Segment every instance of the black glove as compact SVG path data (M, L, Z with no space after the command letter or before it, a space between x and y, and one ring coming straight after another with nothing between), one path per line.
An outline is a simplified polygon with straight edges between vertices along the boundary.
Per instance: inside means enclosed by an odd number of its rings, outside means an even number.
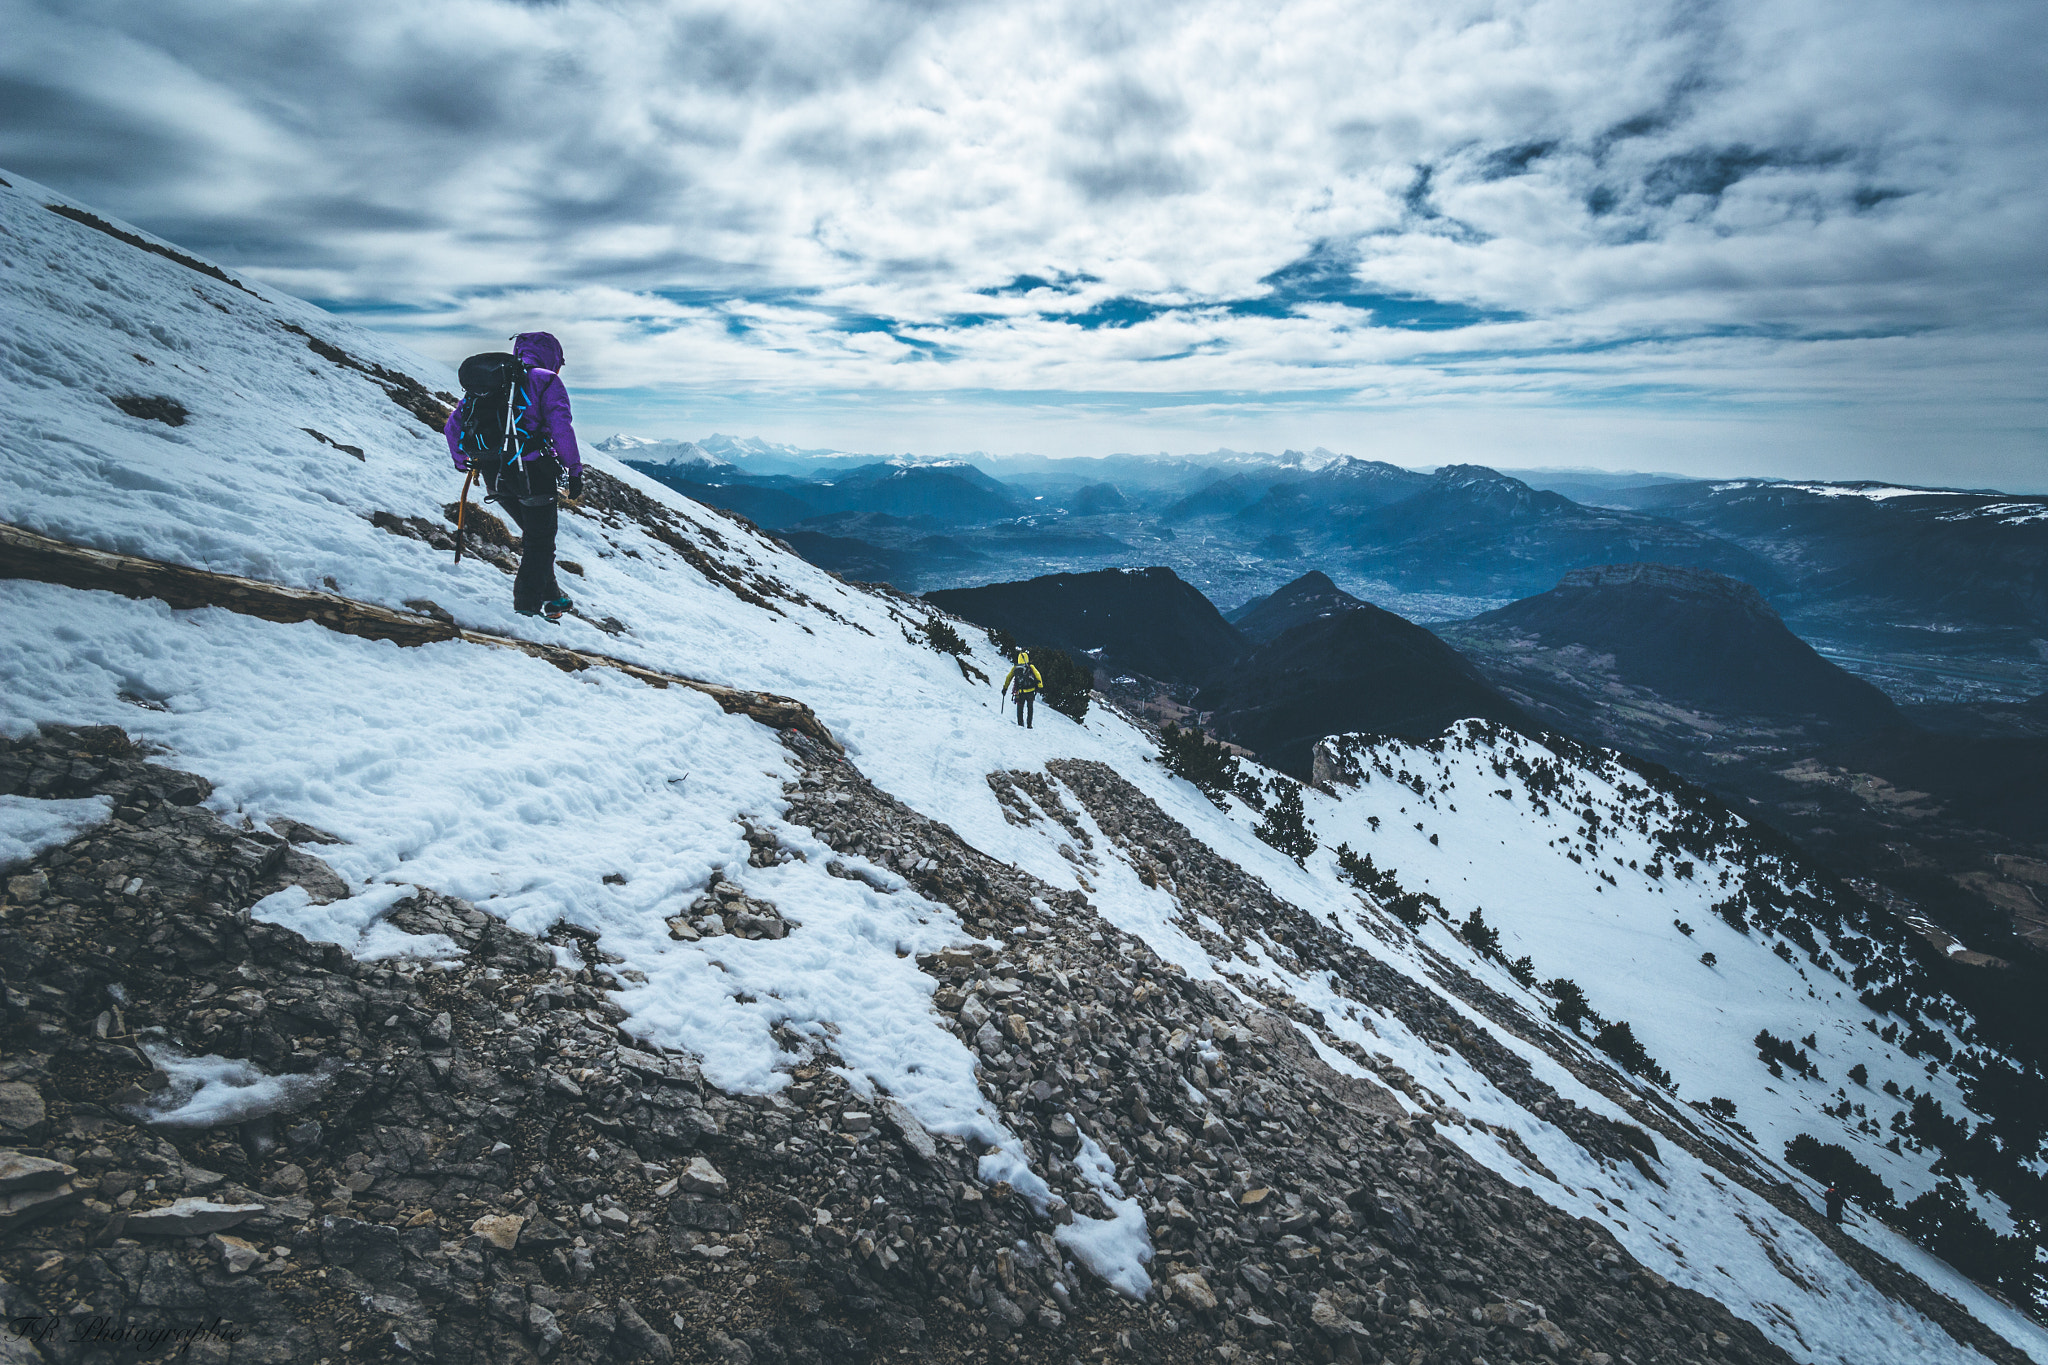
M578 473L569 475L567 482L567 497L572 501L580 501L584 492L584 481L582 475Z

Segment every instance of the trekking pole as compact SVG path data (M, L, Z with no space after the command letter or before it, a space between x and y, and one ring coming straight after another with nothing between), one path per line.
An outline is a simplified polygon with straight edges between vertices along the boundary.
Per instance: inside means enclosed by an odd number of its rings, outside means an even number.
M466 544L466 509L468 493L477 473L476 467L472 464L467 471L458 505L455 557L454 562L459 566Z

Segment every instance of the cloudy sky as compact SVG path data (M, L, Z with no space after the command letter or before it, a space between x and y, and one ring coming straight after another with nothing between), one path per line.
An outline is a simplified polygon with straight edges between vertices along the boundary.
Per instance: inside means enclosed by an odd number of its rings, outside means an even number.
M0 164L452 361L529 326L561 335L584 428L696 437L714 430L858 450L1086 453L1325 447L1410 464L1572 465L2048 487L2048 6L2037 0L1374 0L677 3L667 0L150 0L0 0Z

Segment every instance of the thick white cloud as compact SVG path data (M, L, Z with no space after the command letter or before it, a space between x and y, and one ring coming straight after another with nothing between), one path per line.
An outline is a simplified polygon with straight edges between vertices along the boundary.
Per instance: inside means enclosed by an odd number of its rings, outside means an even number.
M449 358L516 327L548 324L571 345L573 378L605 414L754 410L811 423L884 411L920 438L951 446L1033 445L1035 431L1085 450L1231 426L1241 443L1364 445L1394 429L1430 432L1397 454L1488 457L1511 412L1578 413L1586 431L1747 432L1731 450L1772 460L1863 445L1888 476L1933 455L2023 483L2048 431L2039 381L2048 340L2048 94L2038 76L2048 13L2038 2L1386 0L779 4L326 0L0 0L0 160L303 295L416 309L376 317ZM1430 301L1456 312L1374 303L1375 294ZM1709 462L1709 434L1677 444Z

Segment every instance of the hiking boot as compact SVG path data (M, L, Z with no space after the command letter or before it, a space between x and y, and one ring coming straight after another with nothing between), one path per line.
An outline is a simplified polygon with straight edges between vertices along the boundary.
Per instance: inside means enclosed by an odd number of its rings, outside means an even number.
M515 613L522 616L531 617L543 617L544 611L543 607L515 607Z
M573 600L564 596L543 603L539 610L541 615L550 622L559 621L562 616L573 609Z

